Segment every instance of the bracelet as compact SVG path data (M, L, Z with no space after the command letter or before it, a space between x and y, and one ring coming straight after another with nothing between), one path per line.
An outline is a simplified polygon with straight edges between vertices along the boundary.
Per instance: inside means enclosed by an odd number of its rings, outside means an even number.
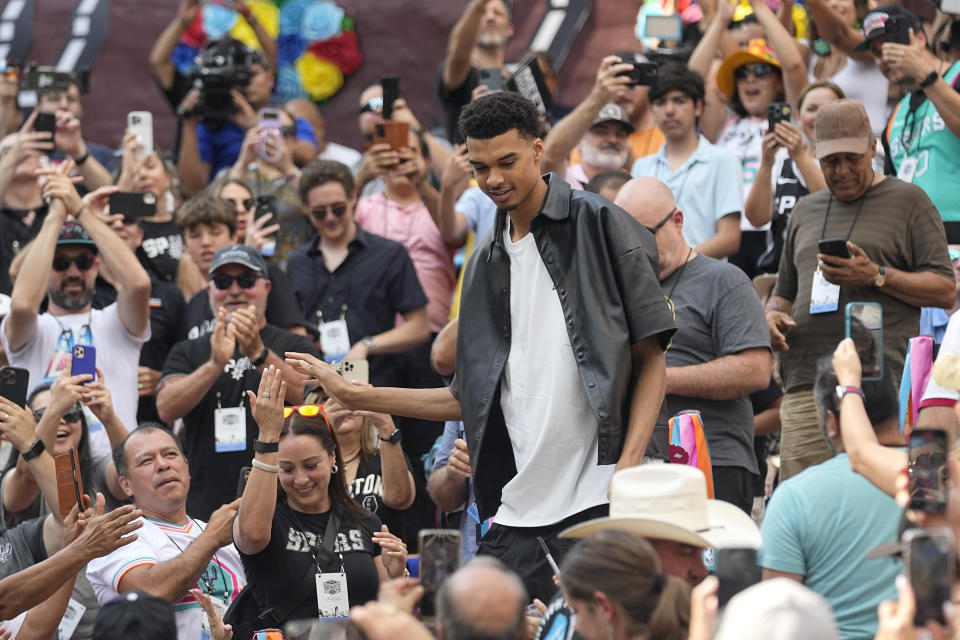
M89 205L85 204L83 204L83 205L77 212L72 214L73 215L75 219L79 220L79 218L84 211L88 211L90 210Z
M272 465L264 463L256 459L251 460L252 467L268 472L273 473L279 473L280 469L278 465Z
M269 353L268 346L264 345L260 353L256 358L252 360L251 364L252 364L254 368L257 368L264 364L268 357Z
M257 453L271 453L278 452L279 444L278 442L268 442L257 439L253 442L254 451Z
M79 158L74 158L75 165L80 166L85 163L90 156L91 155L90 151L88 147L83 155Z
M410 573L409 568L405 567L402 575L397 578L392 577L389 573L385 571L386 581L391 581L395 579L406 578L410 578Z
M929 73L919 84L918 86L920 90L924 90L935 83L940 77L939 72L935 70Z
M37 438L35 442L25 451L19 452L25 462L28 462L37 458L45 451L45 446L43 442L40 438Z

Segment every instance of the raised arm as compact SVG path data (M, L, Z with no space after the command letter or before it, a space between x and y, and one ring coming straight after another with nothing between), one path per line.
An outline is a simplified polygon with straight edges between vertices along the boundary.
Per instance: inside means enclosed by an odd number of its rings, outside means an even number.
M411 506L415 497L414 479L406 464L403 451L400 443L392 443L384 440L391 435L396 428L395 424L390 415L384 413L360 411L359 415L369 418L375 427L380 438L380 449L382 484L382 496L384 504L392 509L405 510Z
M38 438L32 412L27 408L18 406L8 399L0 397L0 431L17 451L22 453L18 466L23 463L23 471L27 472L34 489L32 501L36 496L35 492L38 486L54 517L54 521L58 527L54 530L46 530L45 541L52 536L59 536L59 526L62 522L59 512L59 496L57 486L55 464L51 453L52 449L45 449L43 453L28 462L23 462L22 454L32 448ZM4 482L5 494L10 482ZM15 475L18 470L16 469L10 473ZM18 487L16 481L12 487Z
M701 131L708 140L713 141L717 138L724 121L726 106L715 89L715 83L712 77L713 66L734 11L734 4L726 0L718 0L717 12L688 61L688 68L700 74L704 81L706 92L703 115L700 120Z
M389 330L373 336L375 352L381 354L402 353L429 340L430 335L429 322L425 306L403 314L404 322ZM353 345L348 353L347 358L367 358L370 354L370 349L362 342L358 342Z
M856 52L854 48L865 40L863 34L851 26L845 23L841 17L831 8L826 0L808 0L806 4L817 27L818 34L825 40L842 51L847 56L856 58L862 61L873 61L870 52Z
M276 41L266 30L249 8L248 3L244 0L237 0L236 5L237 11L241 13L253 30L258 42L263 50L264 56L270 69L275 70L277 63L277 46Z
M151 49L149 55L149 62L151 70L156 81L161 88L168 90L173 86L175 70L171 57L181 35L192 23L195 18L200 7L199 0L181 0L176 15L173 20L160 34Z
M809 82L807 68L795 39L786 29L777 17L767 5L764 0L751 0L750 3L753 8L759 22L765 31L767 40L779 58L783 77L783 82L786 99L795 112L799 112L798 99L802 90Z
M772 183L772 171L775 160L775 155L778 148L774 133L765 134L763 142L761 162L756 175L744 204L744 213L748 221L755 226L760 226L771 221L773 214L774 193Z
M470 0L464 12L454 26L448 41L447 54L443 70L443 82L449 91L456 90L464 83L469 73L471 57L483 16L487 0Z
M469 224L465 216L456 210L456 203L459 197L463 192L472 172L465 146L459 144L450 157L442 174L438 216L438 227L445 242L452 246L461 246L469 230Z

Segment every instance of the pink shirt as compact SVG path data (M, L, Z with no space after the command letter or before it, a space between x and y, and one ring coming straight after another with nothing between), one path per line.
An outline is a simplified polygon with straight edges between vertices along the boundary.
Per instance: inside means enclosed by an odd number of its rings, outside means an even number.
M446 245L426 206L421 200L404 208L387 199L385 193L381 193L361 198L356 205L355 219L367 232L379 235L400 243L406 248L411 258L421 285L428 299L427 311L432 332L437 333L448 323L452 294L456 281L453 263L454 250Z

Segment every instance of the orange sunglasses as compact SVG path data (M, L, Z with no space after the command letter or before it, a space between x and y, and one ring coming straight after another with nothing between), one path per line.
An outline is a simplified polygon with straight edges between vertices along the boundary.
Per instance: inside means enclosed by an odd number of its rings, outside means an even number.
M289 407L285 406L283 409L284 420L288 418L295 412L304 417L314 417L318 415L322 415L325 423L329 426L329 422L324 409L320 404L305 404Z

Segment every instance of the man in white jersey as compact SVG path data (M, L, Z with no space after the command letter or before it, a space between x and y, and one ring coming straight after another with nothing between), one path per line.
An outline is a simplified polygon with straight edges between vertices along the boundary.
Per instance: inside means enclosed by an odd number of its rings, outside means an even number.
M186 498L190 483L189 471L176 437L160 427L145 426L134 430L114 452L114 459L122 487L143 513L143 526L136 541L88 564L87 577L93 586L100 606L126 592L140 590L165 599L173 604L176 615L179 640L199 640L209 636L210 625L199 603L188 590L198 588L209 596L221 616L246 583L239 555L232 543L231 525L239 504L239 499L215 511L207 523L190 518L186 512Z

